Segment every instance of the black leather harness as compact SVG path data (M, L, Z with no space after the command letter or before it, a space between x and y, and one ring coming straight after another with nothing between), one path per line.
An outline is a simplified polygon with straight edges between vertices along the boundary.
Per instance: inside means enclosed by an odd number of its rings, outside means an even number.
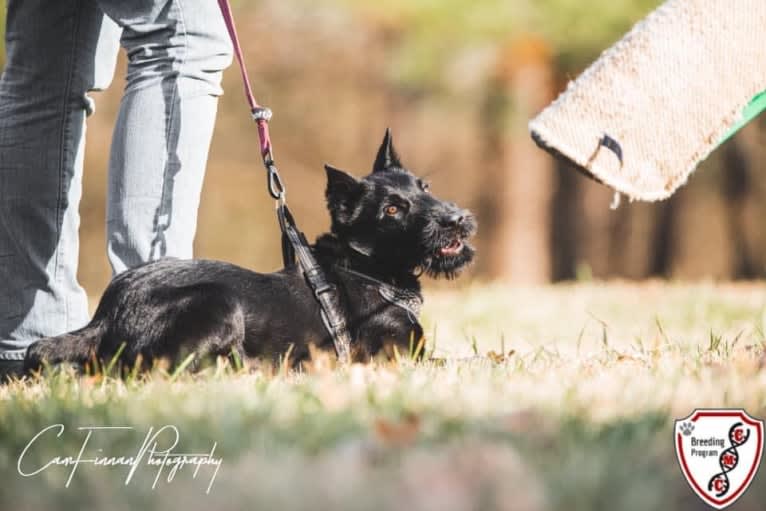
M392 285L357 271L341 266L335 267L340 271L363 281L368 285L377 289L378 294L387 302L406 311L411 321L415 323L420 313L423 302L422 296L419 293Z
M343 309L336 286L328 280L325 273L312 253L304 234L299 230L285 202L280 200L277 209L279 223L282 234L282 243L283 261L286 268L295 267L296 263L302 272L307 283L320 306L320 313L326 329L332 338L339 361L346 362L350 360L350 346L353 339L348 329L347 314ZM374 287L382 298L389 303L406 311L411 322L416 323L424 300L419 293L392 285L360 272L341 266L336 266L337 270L362 281L367 285Z
M350 346L352 339L349 332L345 314L342 308L336 286L330 282L314 256L304 235L297 227L286 204L283 200L278 203L277 212L282 235L282 243L283 261L286 268L293 267L297 263L320 306L322 319L326 329L332 337L337 355L340 361L344 363L350 361Z

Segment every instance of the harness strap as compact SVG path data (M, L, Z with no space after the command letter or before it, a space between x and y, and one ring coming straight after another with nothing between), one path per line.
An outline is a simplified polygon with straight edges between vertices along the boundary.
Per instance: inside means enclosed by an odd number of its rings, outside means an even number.
M312 254L308 243L303 233L299 231L286 204L286 189L282 182L277 168L274 162L272 147L269 134L268 123L272 116L271 110L258 104L254 98L229 2L228 0L217 0L231 40L242 78L245 94L252 116L258 127L261 154L267 173L267 182L269 193L277 202L277 214L282 236L282 253L285 267L294 267L297 262L308 284L320 306L321 316L326 329L332 338L338 358L343 363L350 361L350 349L351 339L336 287L328 281L325 274Z
M380 296L390 303L408 312L410 316L410 320L414 323L420 314L421 309L423 302L423 298L419 293L387 283L365 274L342 266L336 266L336 269L340 271L365 282L370 286L376 288Z
M324 272L312 254L304 234L297 229L291 213L285 204L280 204L277 209L278 216L283 235L283 240L287 239L292 252L297 258L298 263L310 288L320 305L322 321L333 339L338 357L343 362L350 361L350 350L351 338L338 294L336 286L328 281ZM296 261L292 260L289 265L294 265Z

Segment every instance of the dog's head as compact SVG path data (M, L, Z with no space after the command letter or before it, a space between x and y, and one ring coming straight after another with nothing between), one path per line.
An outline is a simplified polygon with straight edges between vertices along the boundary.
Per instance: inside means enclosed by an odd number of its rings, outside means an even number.
M358 252L370 257L394 270L415 271L419 269L433 276L453 277L473 259L475 251L468 241L476 230L476 221L472 214L450 202L440 200L431 194L427 183L410 173L402 164L394 149L389 129L387 130L374 163L372 174L358 180L347 173L326 164L327 180L326 198L332 221L332 231L339 240Z

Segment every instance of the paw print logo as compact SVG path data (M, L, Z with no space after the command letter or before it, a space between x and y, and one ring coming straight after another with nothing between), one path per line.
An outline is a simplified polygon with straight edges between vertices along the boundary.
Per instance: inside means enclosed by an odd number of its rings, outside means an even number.
M692 433L695 427L693 423L689 422L683 422L685 423L681 423L680 428L681 431L684 436L690 436Z

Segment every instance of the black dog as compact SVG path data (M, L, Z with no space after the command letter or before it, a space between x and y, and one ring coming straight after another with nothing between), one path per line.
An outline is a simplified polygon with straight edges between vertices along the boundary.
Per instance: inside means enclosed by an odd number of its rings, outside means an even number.
M320 317L320 308L299 269L291 268L267 275L218 261L165 259L132 269L117 276L108 286L90 323L80 330L38 341L29 348L24 368L34 370L44 363L68 362L83 365L95 356L98 360L110 360L116 355L131 368L138 360L145 366L160 357L176 364L193 351L199 357L235 355L243 360L255 357L274 360L291 348L291 360L298 361L309 358L309 345L330 351L334 344ZM360 180L327 165L326 198L332 221L331 232L320 236L311 250L330 281L336 285L352 339L352 357L363 362L383 349L390 355L395 345L404 354L422 339L423 329L416 319L422 301L418 276L422 273L450 278L471 261L475 252L466 240L475 233L476 222L470 213L430 195L427 184L407 171L400 162L387 131L370 175Z

